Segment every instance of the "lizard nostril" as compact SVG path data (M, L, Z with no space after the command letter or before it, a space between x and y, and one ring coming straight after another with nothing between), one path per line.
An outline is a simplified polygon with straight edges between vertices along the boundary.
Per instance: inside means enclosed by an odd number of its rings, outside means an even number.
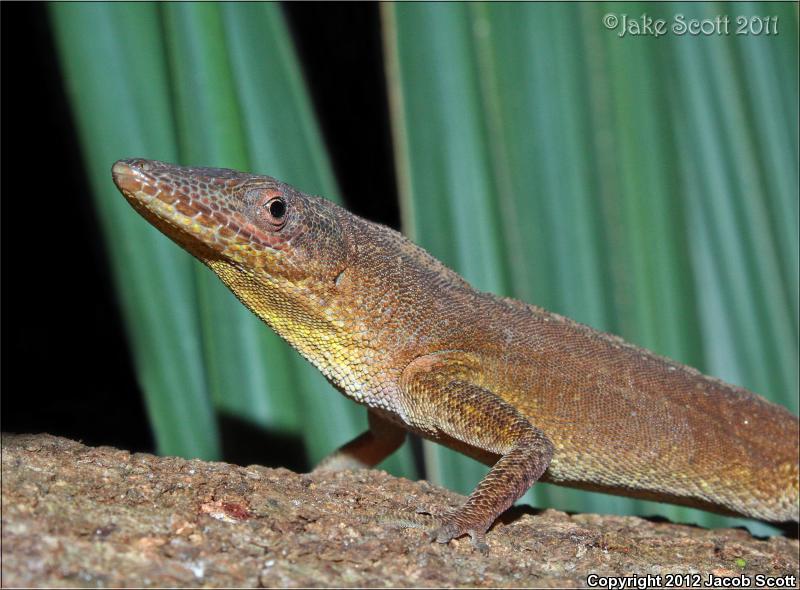
M154 171L155 167L152 161L144 159L123 159L119 160L113 165L112 170L113 173L119 175L130 175L140 171L143 172L149 172Z
M142 159L133 159L127 161L131 166L140 170L144 172L149 172L153 170L154 166L150 160Z

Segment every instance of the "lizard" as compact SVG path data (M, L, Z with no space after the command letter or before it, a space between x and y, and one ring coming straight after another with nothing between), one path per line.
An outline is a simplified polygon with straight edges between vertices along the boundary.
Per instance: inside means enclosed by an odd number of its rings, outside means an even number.
M368 409L369 429L324 459L316 469L372 468L401 446L408 431L445 445L492 466L461 507L433 516L430 539L443 543L468 534L476 548L486 550L486 533L495 520L537 481L683 505L772 522L798 522L800 445L798 417L756 394L536 306L474 289L465 279L393 229L365 220L324 198L308 195L274 178L219 168L186 167L147 159L128 159L115 162L111 174L118 189L140 215L211 269L249 309L319 369L338 391Z

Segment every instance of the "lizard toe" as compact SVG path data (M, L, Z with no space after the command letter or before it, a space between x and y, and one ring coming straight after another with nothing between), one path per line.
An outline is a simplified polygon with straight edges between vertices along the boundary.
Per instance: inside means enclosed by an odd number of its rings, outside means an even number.
M482 553L487 554L489 548L486 542L486 529L483 525L475 526L471 523L464 522L462 516L457 512L452 512L442 517L438 518L439 526L430 532L428 536L430 541L444 544L456 538L466 535L470 536L473 547Z
M430 542L446 544L452 540L466 535L470 536L473 547L482 553L488 553L488 546L486 542L486 530L489 528L482 523L478 524L471 522L457 509L442 513L438 510L427 507L420 507L412 512L406 511L395 512L380 517L380 521L392 528L409 528L422 529Z

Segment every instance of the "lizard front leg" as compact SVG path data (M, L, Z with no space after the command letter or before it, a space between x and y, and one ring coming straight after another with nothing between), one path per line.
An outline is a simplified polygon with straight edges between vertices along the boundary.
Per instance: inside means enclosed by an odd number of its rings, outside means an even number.
M476 383L479 374L473 359L457 351L420 357L405 369L401 383L404 406L409 423L429 438L441 442L454 441L501 457L470 495L462 507L442 517L440 526L432 535L438 542L444 543L468 533L476 547L486 551L485 533L499 515L511 506L546 471L553 454L553 444L542 431L536 428L512 406L490 390Z
M404 429L380 416L373 410L368 411L369 429L356 437L326 457L315 467L314 471L335 471L364 469L373 467L399 448L405 439L407 433Z

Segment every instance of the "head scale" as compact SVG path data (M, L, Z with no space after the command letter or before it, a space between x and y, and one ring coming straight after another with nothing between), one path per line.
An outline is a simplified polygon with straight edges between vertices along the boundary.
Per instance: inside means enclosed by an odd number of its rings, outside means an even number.
M316 280L328 275L335 277L344 267L346 255L346 242L341 222L341 209L333 203L301 193L288 185L268 176L258 176L227 169L183 167L153 160L129 159L116 162L111 170L115 184L135 209L160 230L217 272L222 267L235 266L251 272L258 271L273 278L298 282L312 275Z

